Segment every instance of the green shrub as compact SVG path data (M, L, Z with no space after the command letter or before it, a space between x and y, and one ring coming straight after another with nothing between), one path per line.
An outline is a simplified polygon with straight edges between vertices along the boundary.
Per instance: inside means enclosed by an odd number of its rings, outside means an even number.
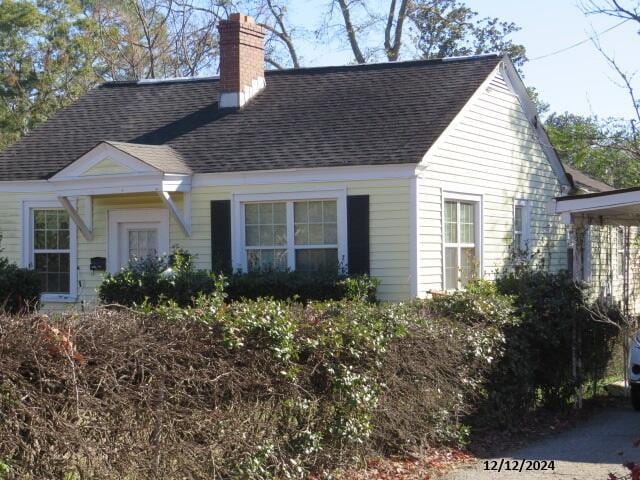
M291 271L281 271L269 270L247 273L237 272L228 278L227 294L231 300L248 299L255 299L261 297L268 297L280 300L285 300L295 298L304 303L315 301L338 300L344 298L360 298L369 301L375 301L377 288L379 284L378 280L365 275L350 277L331 271L322 271L314 273Z
M145 304L156 305L172 300L179 306L189 306L198 295L208 295L216 290L216 277L205 271L194 271L191 255L183 251L177 251L172 255L159 258L133 259L125 269L114 275L107 275L99 288L99 298L103 304L116 304L129 306ZM358 299L375 302L378 280L367 276L346 277L335 272L324 272L310 273L290 271L262 271L264 272L236 273L225 279L225 293L228 301L266 297L281 300L295 299L302 302L348 299Z
M425 307L432 315L448 317L468 327L468 336L476 339L472 341L462 341L460 347L469 349L469 354L490 363L490 367L477 377L480 383L481 402L478 398L472 422L495 425L509 425L519 422L522 416L539 407L557 409L567 407L575 397L577 387L602 378L611 355L616 328L593 320L589 314L590 308L584 287L575 283L566 272L552 273L521 268L518 272L502 275L494 282L478 281L469 285L466 291L436 297L425 303ZM572 353L574 346L579 363L578 375L574 377ZM468 360L462 364L471 364Z
M41 281L37 273L33 270L21 268L14 264L9 262L6 258L0 258L0 309L8 313L18 313L37 309L42 291Z
M592 307L589 303L586 286L575 283L567 272L552 273L527 269L499 277L496 283L499 291L513 297L517 312L522 320L519 325L506 331L509 348L501 366L506 369L504 376L517 375L520 393L512 399L513 408L531 408L537 404L553 408L560 408L568 405L575 395L576 389L603 372L610 358L614 339L617 333L615 327L594 321L589 312ZM572 351L574 347L579 364L576 378L573 373ZM500 388L500 383L495 382L491 385L497 393ZM504 403L504 396L499 400Z
M148 257L144 259L132 259L126 268L114 275L107 275L100 286L98 291L100 300L103 304L116 304L129 306L147 303L155 305L171 299L181 306L189 305L194 297L200 294L208 294L214 292L216 287L214 278L206 272L194 270L191 257L183 252L178 251L171 255L163 257Z

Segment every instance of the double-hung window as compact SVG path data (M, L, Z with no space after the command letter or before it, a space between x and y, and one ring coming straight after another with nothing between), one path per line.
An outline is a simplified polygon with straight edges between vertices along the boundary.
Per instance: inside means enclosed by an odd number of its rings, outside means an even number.
M513 240L512 247L514 252L519 255L524 254L528 251L529 245L530 214L529 210L529 206L526 200L518 199L514 201L513 210Z
M478 219L479 213L479 203L473 201L446 199L444 203L444 284L445 290L454 290L464 288L470 281L478 276L480 264L479 259Z
M71 221L67 212L58 206L57 202L39 201L25 202L23 209L23 262L25 266L36 271L40 279L43 293L42 298L46 301L66 301L73 300L77 292L77 288L75 227Z
M345 233L339 221L339 198L327 198L293 199L270 201L261 201L256 199L237 203L242 213L242 257L236 259L247 271L270 270L294 270L312 272L324 270L337 270L345 254L342 239Z

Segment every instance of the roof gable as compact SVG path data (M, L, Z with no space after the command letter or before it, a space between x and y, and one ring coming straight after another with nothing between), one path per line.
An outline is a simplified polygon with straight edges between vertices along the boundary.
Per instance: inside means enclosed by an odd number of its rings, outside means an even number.
M94 89L0 154L0 180L27 180L48 178L68 166L105 138L113 143L140 144L170 147L175 154L166 154L195 173L211 173L300 168L418 163L424 154L501 60L497 55L462 59L409 62L343 67L330 67L266 72L266 88L241 110L218 110L218 78L164 82L130 82L105 84Z
M82 155L73 162L51 177L51 181L75 179L82 177L124 175L128 176L141 174L162 173L188 175L192 173L179 156L171 147L163 146L129 144L120 142L103 141Z
M96 164L89 168L80 175L85 176L108 175L118 174L131 173L132 169L125 165L112 159L107 157L100 161Z

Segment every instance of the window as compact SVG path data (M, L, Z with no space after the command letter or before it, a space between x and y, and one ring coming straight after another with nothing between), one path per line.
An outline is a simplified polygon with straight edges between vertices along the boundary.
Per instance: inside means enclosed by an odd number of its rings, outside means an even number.
M245 204L245 240L248 270L252 271L264 269L271 269L282 270L287 268L287 225L286 210L287 204L283 202L276 203L259 203Z
M616 261L617 274L620 278L624 275L625 267L625 234L624 229L621 228L617 230L616 243Z
M142 259L149 257L154 257L158 255L158 233L157 229L130 229L128 232L128 258L131 259L135 258Z
M61 209L33 209L32 214L32 255L30 263L41 279L43 292L51 294L69 294L71 285L70 262L71 250L69 217L67 212Z
M513 210L513 226L512 249L517 254L522 254L526 253L528 249L529 233L529 211L527 201L525 200L518 199L514 201Z
M477 227L478 203L470 201L452 200L445 200L444 205L445 213L444 217L445 237L444 248L445 290L453 290L463 288L478 274L479 268L477 241L478 232Z
M267 269L313 271L325 269L336 269L339 263L338 218L337 199L314 199L267 202L243 202L244 222L244 247L247 271L253 271Z

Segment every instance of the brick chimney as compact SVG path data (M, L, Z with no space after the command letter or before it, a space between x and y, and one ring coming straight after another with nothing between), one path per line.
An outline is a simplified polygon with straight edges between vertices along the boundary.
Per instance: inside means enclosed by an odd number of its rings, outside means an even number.
M232 13L228 19L220 21L218 28L220 35L220 72L219 95L219 108L237 108L242 106L265 86L264 69L264 28L256 24L252 17L238 13Z

